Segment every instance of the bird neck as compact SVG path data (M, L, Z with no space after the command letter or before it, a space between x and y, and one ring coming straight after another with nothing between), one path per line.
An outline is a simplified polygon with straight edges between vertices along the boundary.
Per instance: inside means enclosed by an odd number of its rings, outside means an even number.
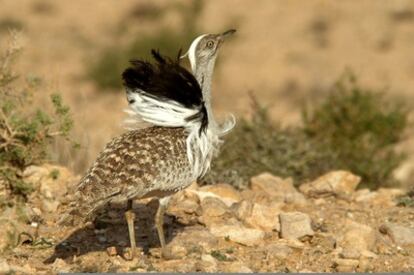
M215 58L214 58L204 65L200 64L196 67L195 72L195 76L201 87L204 103L207 111L209 127L211 129L216 129L217 125L213 112L212 108L211 99L211 95L212 77L214 69L215 62Z

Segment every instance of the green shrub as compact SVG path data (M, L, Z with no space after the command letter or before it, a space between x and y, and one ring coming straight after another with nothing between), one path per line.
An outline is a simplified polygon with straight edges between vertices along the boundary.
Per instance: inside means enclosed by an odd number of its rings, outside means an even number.
M127 65L129 60L136 58L147 60L151 60L150 52L152 48L156 48L166 55L172 56L176 56L180 48L188 46L191 42L199 33L196 23L202 11L203 3L201 0L194 0L184 4L171 3L164 10L151 6L151 8L145 7L138 10L134 10L129 17L139 17L140 20L152 20L153 16L162 17L165 13L166 9L173 8L177 10L183 20L180 30L174 30L168 27L163 27L149 34L144 34L134 35L135 38L129 41L127 45L122 45L116 44L102 50L95 61L87 67L87 74L95 83L100 88L104 90L113 90L121 87L121 74ZM123 22L121 29L125 29L127 25Z
M303 126L283 128L271 122L266 109L255 102L253 108L253 117L249 120L241 117L232 133L225 137L225 142L218 158L213 162L211 171L204 178L203 183L227 182L238 188L243 188L248 184L250 177L266 171L282 177L292 177L296 184L313 179L331 170L338 169L348 170L362 177L362 182L360 186L375 189L381 186L397 184L392 176L392 172L400 165L405 156L394 151L394 146L402 140L403 134L407 126L407 109L400 103L392 98L387 98L382 94L359 87L354 78L348 75L340 80L329 92L327 98L312 108L303 109Z
M392 173L399 165L404 158L404 154L395 153L394 146L402 140L404 131L407 127L407 120L408 110L402 103L395 99L387 97L382 93L360 87L352 75L347 74L332 88L325 100L314 108L304 111L303 120L305 133L311 138L325 145L336 157L335 168L348 170L361 176L363 180L361 186L375 189L381 186L393 184Z
M266 109L253 100L253 115L251 119L241 118L237 121L236 128L226 137L219 157L213 161L211 171L203 178L203 183L208 183L225 182L231 184L237 188L245 188L251 177L258 174L266 171L284 177L292 177L297 184L307 179L313 178L326 171L330 171L333 158L327 150L318 143L308 138L302 129L296 127L288 128L283 128L275 124L270 120Z
M8 48L0 58L0 179L1 189L6 189L12 194L16 194L25 196L33 191L33 187L21 179L21 175L24 168L32 164L41 164L48 156L48 146L56 137L61 136L68 138L69 132L73 126L73 122L70 116L69 108L63 104L60 95L54 93L51 97L51 103L54 109L53 115L48 113L42 108L32 108L32 95L39 86L41 82L38 78L29 77L24 81L20 81L19 77L12 69L13 62L19 53L21 49L18 43L18 38L16 33L12 33L12 38Z

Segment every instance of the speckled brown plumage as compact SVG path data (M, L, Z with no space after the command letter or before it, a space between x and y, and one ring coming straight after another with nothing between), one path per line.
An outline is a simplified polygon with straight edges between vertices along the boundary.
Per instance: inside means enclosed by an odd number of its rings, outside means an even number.
M72 215L78 216L83 220L89 220L93 215L95 211L110 201L131 199L138 197L144 197L150 193L156 191L166 192L177 191L188 186L195 179L188 161L186 150L186 142L187 134L184 128L152 127L144 129L129 131L109 142L78 185L75 196L76 200L72 204Z

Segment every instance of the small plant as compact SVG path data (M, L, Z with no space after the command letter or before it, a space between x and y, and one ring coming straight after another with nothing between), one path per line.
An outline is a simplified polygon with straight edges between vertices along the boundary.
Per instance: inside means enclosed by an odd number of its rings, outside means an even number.
M53 169L50 173L49 177L53 179L54 180L58 179L60 175L60 171L57 169Z
M413 188L405 195L401 196L396 199L397 203L398 206L407 207L414 207L414 188Z
M219 261L229 261L229 258L224 254L218 250L214 250L210 253L211 255L211 256L215 258Z
M404 132L407 127L408 110L402 103L381 93L362 88L358 84L354 76L350 74L346 74L332 89L326 99L320 104L310 110L305 110L303 115L304 129L307 136L321 144L336 157L335 169L345 169L362 176L361 187L367 187L372 189L395 183L392 177L392 173L401 163L405 156L395 152L394 146L402 140Z
M60 136L68 138L69 132L73 126L73 122L70 116L69 108L63 104L60 95L54 93L51 97L51 103L54 109L54 113L50 114L40 108L36 109L32 108L32 94L40 86L40 79L31 77L22 82L12 68L13 62L21 50L17 33L11 31L11 40L8 48L4 54L0 57L0 180L1 188L7 190L12 194L26 196L33 191L33 187L22 180L21 175L24 168L30 165L42 163L48 156L48 146L56 137Z

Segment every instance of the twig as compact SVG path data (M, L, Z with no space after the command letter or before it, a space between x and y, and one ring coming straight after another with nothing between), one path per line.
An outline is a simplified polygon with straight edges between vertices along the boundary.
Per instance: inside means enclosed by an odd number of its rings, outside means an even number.
M11 136L12 138L15 134L15 133L12 129L8 121L8 119L5 114L3 110L0 107L0 115L1 115L5 125Z

